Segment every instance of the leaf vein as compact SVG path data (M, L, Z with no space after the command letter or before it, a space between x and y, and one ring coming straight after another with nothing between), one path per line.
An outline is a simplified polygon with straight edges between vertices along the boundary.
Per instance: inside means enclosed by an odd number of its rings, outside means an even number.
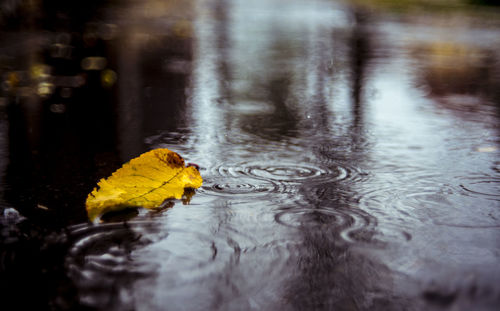
M149 199L144 196L148 196L147 195L154 192L163 187L169 183L175 178L181 174L184 170L184 168L181 170L168 180L164 182L159 186L143 194L133 198L127 200L127 202L133 200L140 198L144 198L145 200L150 201Z

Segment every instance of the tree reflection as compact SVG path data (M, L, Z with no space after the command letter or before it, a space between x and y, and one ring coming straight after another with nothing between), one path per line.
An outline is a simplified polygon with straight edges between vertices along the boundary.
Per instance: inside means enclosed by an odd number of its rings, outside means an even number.
M499 90L500 81L498 77L499 66L498 55L492 49L478 47L471 44L449 42L445 40L422 43L413 48L413 54L423 65L419 71L418 84L428 91L428 95L441 107L452 111L464 117L468 117L467 113L484 111L487 106L496 106L500 99Z
M350 40L351 84L351 94L353 107L354 123L354 127L357 128L361 126L363 116L362 103L365 89L366 71L367 63L370 57L370 47L369 42L371 34L370 34L368 29L369 17L368 13L362 9L358 8L353 10L352 16L355 22Z
M290 60L294 52L289 47L291 44L284 38L280 38L280 33L276 32L269 35L277 39L268 47L278 57L260 58L254 68L250 69L254 71L254 79L247 81L249 93L240 95L240 99L260 102L269 107L269 108L254 114L240 117L242 129L250 133L266 139L270 139L278 141L297 136L299 129L298 124L300 120L294 108L298 104L295 97L292 80L294 62ZM283 62L279 69L272 72L265 72L270 68L276 68L277 62Z
M394 306L399 303L395 301L389 302L389 297L374 293L391 290L392 281L387 268L356 249L351 249L351 243L369 243L373 235L374 218L360 209L353 198L359 185L347 180L306 184L300 188L308 211L301 217L299 230L302 238L299 255L295 263L298 274L287 287L285 298L297 310L311 309L316 310L354 310L370 308L383 308L389 305ZM332 148L322 148L322 155L331 163L347 163L351 166L360 167L367 153L364 134L364 113L367 70L370 58L372 35L366 27L370 16L361 9L353 8L352 15L355 22L350 36L343 43L341 38L334 37L335 45L347 44L348 57L350 61L346 63L350 79L352 124L346 136L335 137L330 134L335 132L335 127L329 130L326 126L321 132L323 137L331 136L326 141ZM346 139L350 147L347 151L339 147L345 144ZM359 226L354 232L350 232L355 226Z

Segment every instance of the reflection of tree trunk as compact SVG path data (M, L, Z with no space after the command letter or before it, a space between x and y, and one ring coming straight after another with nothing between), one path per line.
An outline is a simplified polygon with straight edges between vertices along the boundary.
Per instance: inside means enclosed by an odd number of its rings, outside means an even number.
M144 49L141 53L141 81L144 86L144 89L140 104L143 111L143 133L145 136L156 135L158 131L173 132L177 132L187 127L186 121L187 105L187 89L189 84L191 73L192 49L192 39L188 36L181 36L173 34L163 37L157 38L161 43L161 48L151 49Z
M287 136L287 133L296 133L297 125L299 120L293 110L288 107L287 102L290 96L291 90L291 82L288 76L288 70L285 70L283 75L276 77L269 82L269 93L268 97L270 102L274 105L275 109L273 114L266 122L265 127L269 128L278 125L278 132L280 135Z
M316 197L309 195L308 207L310 211L301 218L301 228L302 248L297 263L299 274L292 282L285 297L299 310L358 310L370 307L369 293L385 286L390 286L391 282L384 273L384 267L371 261L365 256L355 250L351 250L350 243L343 240L342 236L353 224L348 222L344 224L339 222L339 215L351 215L350 211L357 206L347 194L354 193L356 185L342 182L335 182L318 185L304 185L301 191L314 192L319 189L321 194ZM349 47L352 109L352 125L347 139L355 153L344 151L336 148L328 153L329 159L341 162L348 161L350 166L358 167L366 151L360 147L363 136L363 102L367 62L369 58L369 34L366 28L366 14L362 11L356 9L353 13L356 24L352 31L352 36L347 43ZM362 229L358 233L369 241L374 233L369 229ZM342 146L343 142L338 138L327 142L335 146ZM318 82L322 81L327 72L318 71ZM316 117L320 121L326 113L319 113ZM319 106L318 112L327 112L325 108ZM326 102L321 97L319 102Z
M127 161L141 153L144 149L143 142L143 113L140 101L142 82L140 72L140 54L141 52L139 40L139 35L130 30L125 32L119 47L118 56L119 67L118 78L118 87L119 91L118 98L118 125L118 140L120 155L122 161Z
M367 13L361 9L355 7L353 13L355 23L350 40L351 74L351 85L352 107L353 120L351 137L352 135L352 149L355 150L359 148L363 135L363 125L364 119L363 115L364 111L364 102L367 64L370 58L370 44L371 34L367 28L368 19L369 17Z
M353 104L353 111L355 128L362 123L362 104L364 93L364 87L367 61L369 57L369 34L366 28L366 21L368 17L362 10L356 9L353 12L355 24L350 42L351 46L350 54L351 60L351 92Z
M294 280L289 287L285 299L298 310L358 310L359 308L356 302L366 294L364 287L366 280L362 269L363 264L355 257L350 254L348 248L336 245L330 230L318 230L311 228L304 228L302 236L303 253L297 262L297 268L300 273L300 277Z
M225 0L218 0L215 5L215 13L217 18L216 23L216 28L215 33L217 34L216 43L218 62L218 70L222 80L220 92L224 100L230 100L232 95L230 83L231 81L230 66L229 61L230 57L229 48L230 48L229 41L229 30L228 9L229 3Z
M392 281L386 267L370 260L367 256L355 248L351 250L350 243L342 239L342 231L346 230L353 224L348 221L344 223L338 219L344 213L348 215L353 206L345 203L344 199L328 200L317 198L317 202L311 202L309 207L312 211L302 216L300 230L301 240L299 257L295 262L298 273L288 286L285 298L296 310L363 310L372 307L376 309L382 308L387 303L383 300L376 302L372 301L371 294L391 287ZM356 232L363 235L363 239L370 240L373 233L369 230ZM335 188L342 188L342 184L332 183L321 186L330 189ZM338 214L328 212L343 211ZM344 192L339 189L339 193Z

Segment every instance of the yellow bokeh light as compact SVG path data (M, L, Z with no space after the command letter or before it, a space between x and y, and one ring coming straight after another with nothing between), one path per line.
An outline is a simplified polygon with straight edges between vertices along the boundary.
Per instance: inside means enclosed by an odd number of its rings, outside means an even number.
M106 58L102 57L86 57L81 61L81 65L82 69L87 70L102 70L106 67L107 63L107 62Z
M7 82L11 88L15 88L19 84L20 80L17 73L15 72L10 72L7 77Z
M54 89L54 85L52 83L44 82L43 82L38 84L37 92L39 96L45 97L52 94Z
M36 64L32 66L31 65L30 71L31 77L34 79L39 79L47 77L50 75L50 67L46 65L42 64Z
M117 79L117 75L113 70L109 69L106 69L101 72L101 85L106 88L112 87L115 83Z

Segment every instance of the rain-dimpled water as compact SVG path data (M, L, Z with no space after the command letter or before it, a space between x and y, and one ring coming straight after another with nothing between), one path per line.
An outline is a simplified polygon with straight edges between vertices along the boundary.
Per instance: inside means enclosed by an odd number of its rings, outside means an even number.
M496 310L500 304L500 147L499 143L500 67L500 11L494 6L413 9L337 1L255 1L201 0L185 2L150 0L88 6L82 11L42 6L32 25L5 26L0 35L0 71L4 83L0 99L0 191L1 197L0 310L19 310L28 305L49 310ZM156 148L168 148L198 166L204 183L188 201L170 200L157 209L138 208L103 216L99 223L88 222L84 200L100 180L137 155Z

